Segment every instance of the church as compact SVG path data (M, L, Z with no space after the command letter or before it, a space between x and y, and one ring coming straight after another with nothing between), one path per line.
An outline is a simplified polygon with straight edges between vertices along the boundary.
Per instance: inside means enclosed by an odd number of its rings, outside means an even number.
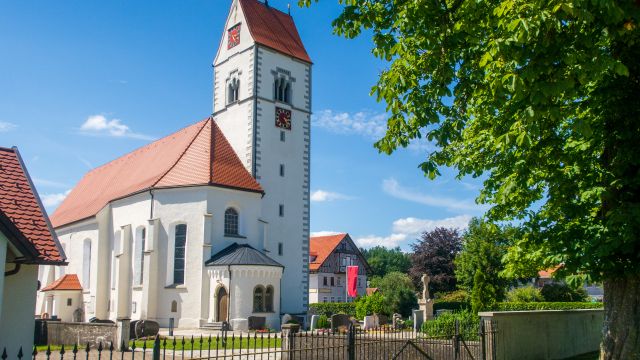
M186 123L183 129L92 170L85 175L51 216L52 223L69 262L68 267L41 266L39 274L40 287L35 316L72 321L87 321L92 318L114 320L121 318L153 320L165 328L172 320L178 328L215 327L222 323L255 316L265 318L268 327L278 329L283 314L306 315L309 299L309 190L311 91L311 61L291 16L259 0L233 0L213 64L213 114L199 121Z

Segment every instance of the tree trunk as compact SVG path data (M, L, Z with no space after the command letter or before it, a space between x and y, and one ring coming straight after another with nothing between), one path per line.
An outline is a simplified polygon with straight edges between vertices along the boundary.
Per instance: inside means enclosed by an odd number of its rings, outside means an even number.
M640 359L640 275L629 275L625 277L611 278L604 281L604 298L605 316L603 332L603 341L601 345L600 360L623 360Z

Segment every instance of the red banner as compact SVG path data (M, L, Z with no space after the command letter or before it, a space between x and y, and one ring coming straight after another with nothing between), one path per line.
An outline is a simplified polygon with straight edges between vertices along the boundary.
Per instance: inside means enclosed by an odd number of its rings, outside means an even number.
M356 297L357 295L357 290L358 270L358 266L347 266L347 270L346 274L347 280L347 293L349 297Z

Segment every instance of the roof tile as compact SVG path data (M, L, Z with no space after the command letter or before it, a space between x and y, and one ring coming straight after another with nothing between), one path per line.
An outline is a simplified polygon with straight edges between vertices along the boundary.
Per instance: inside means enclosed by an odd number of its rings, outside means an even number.
M67 274L56 280L52 283L41 290L41 291L66 290L83 290L77 275L75 274Z
M318 270L322 265L327 258L340 243L348 234L344 233L335 235L312 237L310 239L310 254L314 254L317 258L309 264L309 269L312 271Z

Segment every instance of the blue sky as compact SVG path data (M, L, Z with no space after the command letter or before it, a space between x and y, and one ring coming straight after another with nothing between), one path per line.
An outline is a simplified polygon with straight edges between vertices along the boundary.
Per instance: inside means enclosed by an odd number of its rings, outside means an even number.
M73 0L61 2L24 1L0 2L0 146L18 146L41 196L50 213L86 171L208 116L211 112L212 76L211 65L231 0L207 0L142 2ZM349 232L361 246L383 245L408 247L421 231L440 225L462 227L470 217L483 212L474 202L480 183L470 178L459 182L450 171L435 181L428 181L417 167L430 145L420 141L389 156L379 154L372 144L385 130L384 106L368 95L385 64L372 57L370 37L347 40L333 35L330 24L340 11L337 1L322 1L310 9L291 8L302 38L313 61L312 194L311 232ZM287 1L271 0L270 5L286 10Z

